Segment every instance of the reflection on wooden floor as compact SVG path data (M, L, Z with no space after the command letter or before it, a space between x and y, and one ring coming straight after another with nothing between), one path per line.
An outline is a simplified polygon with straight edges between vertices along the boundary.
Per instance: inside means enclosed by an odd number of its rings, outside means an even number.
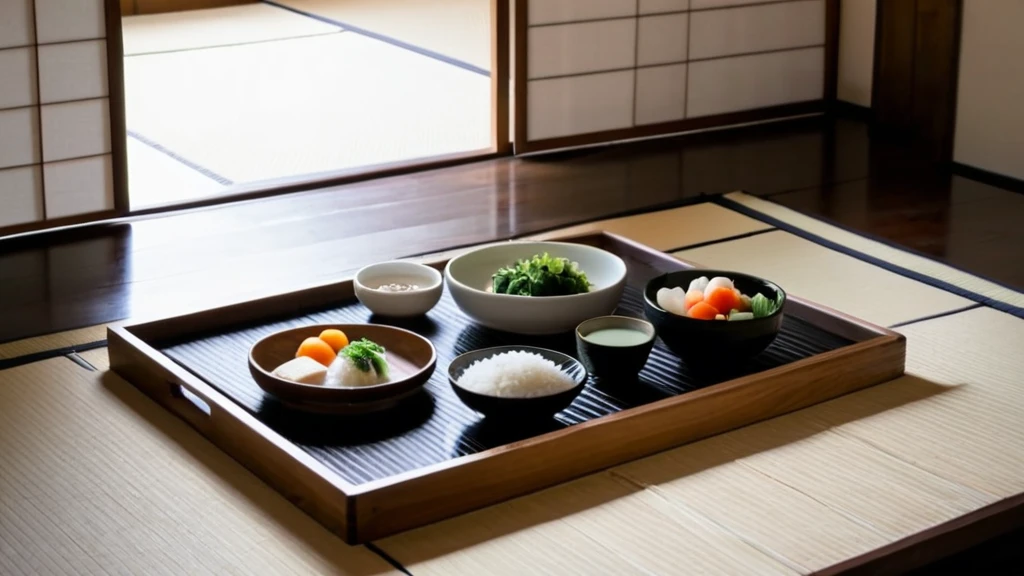
M936 176L932 168L894 161L899 152L871 139L863 125L852 121L809 120L567 153L532 159L502 159L118 225L0 243L0 341L103 323L130 316L193 307L270 292L341 276L366 262L533 233L608 216L667 206L700 195L741 189L929 253L1019 288L1024 286L1024 271L1019 260L1024 244L1019 222L1024 210L1024 197L964 179Z

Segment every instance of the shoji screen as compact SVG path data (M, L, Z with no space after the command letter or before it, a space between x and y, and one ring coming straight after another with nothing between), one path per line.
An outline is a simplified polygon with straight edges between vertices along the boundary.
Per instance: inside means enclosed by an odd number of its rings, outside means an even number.
M516 15L516 151L520 153L687 130L820 110L825 93L827 61L835 52L827 46L836 40L825 32L835 9L834 0L519 0Z
M115 179L112 157L110 86L107 68L106 14L104 0L0 0L0 233L43 227L115 213Z

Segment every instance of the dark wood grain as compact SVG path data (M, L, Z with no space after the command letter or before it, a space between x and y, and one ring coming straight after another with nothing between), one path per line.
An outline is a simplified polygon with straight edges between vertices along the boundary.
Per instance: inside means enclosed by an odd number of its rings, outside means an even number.
M885 129L893 137L901 138L921 149L922 153L934 161L949 162L952 158L959 59L962 0L880 0L877 10L875 68L872 105L880 128Z
M826 104L830 105L836 102L838 80L839 54L840 14L840 0L826 0L826 13L825 30L826 34L825 47L825 75L824 98Z
M121 12L124 2L113 0L106 0L105 7L106 31L106 48L111 146L113 180L114 208L117 213L124 214L130 210L128 189L127 142L124 73L124 55Z
M1024 268L1018 255L1024 250L1024 231L1018 224L1024 213L1024 196L958 176L954 177L859 121L824 118L808 119L519 159L506 158L365 181L325 189L143 218L124 223L50 232L0 241L0 342L126 318L159 317L306 286L323 278L334 278L372 261L447 249L451 247L518 236L595 219L676 205L706 194L725 193L741 189L927 253L958 266L1024 288Z
M948 162L952 160L958 84L962 0L917 0L913 87L914 101L911 113L914 140L927 149L930 157L938 161Z
M582 146L605 144L609 142L715 128L719 128L747 123L822 113L826 107L824 100L815 100L700 117L576 135L551 138L539 140L527 140L516 148L516 153L530 153Z
M528 19L528 0L512 0L513 6L511 47L512 53L512 82L514 90L513 107L513 147L516 154L524 152L528 144L527 125L527 86L528 82L527 53Z
M913 576L966 574L1009 575L1020 574L1024 564L1024 557L1018 552L1009 552L1009 545L1018 544L1024 535L1019 530L1015 533L1010 532L1024 525L1024 495L1018 494L942 523L877 549L821 570L818 574L831 576L839 574L875 576L905 574L914 569ZM965 554L959 558L936 562L948 555L957 553L1009 532L1009 538L1000 544L1004 547L992 550L990 558L979 558L977 554Z
M876 15L875 60L871 102L878 122L882 125L906 130L913 101L913 76L915 48L914 33L916 25L916 0L879 0Z
M512 140L510 132L510 120L511 112L510 101L511 23L510 0L491 0L491 96L492 100L491 117L493 148L496 153L507 154L512 152Z

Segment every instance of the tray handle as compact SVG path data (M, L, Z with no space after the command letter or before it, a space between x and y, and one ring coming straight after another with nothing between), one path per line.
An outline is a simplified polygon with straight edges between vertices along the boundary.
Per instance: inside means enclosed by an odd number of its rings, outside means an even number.
M174 380L165 381L167 388L167 401L175 406L174 412L194 426L202 430L207 429L211 423L213 412L210 402L199 393L179 382Z

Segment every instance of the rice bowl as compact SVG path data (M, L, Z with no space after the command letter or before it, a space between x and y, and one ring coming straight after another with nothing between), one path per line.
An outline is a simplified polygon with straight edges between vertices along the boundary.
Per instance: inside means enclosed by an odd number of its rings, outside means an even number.
M588 374L584 366L573 357L548 349L525 346L503 346L464 353L451 362L448 369L449 383L460 400L470 408L488 417L525 419L548 418L567 408L584 389Z
M458 380L458 384L467 390L484 395L506 398L527 398L550 395L565 391L575 386L574 380L551 361L536 353L519 350L511 350L475 362L469 366Z

